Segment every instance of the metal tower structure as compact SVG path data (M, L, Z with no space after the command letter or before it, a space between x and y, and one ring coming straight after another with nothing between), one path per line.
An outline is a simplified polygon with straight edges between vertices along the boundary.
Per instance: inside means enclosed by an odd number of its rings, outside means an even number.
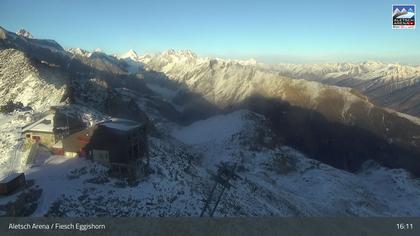
M225 162L220 163L222 164L217 165L217 174L211 174L214 181L213 187L212 188L207 199L205 200L205 204L200 216L201 218L207 214L209 217L213 217L214 213L215 212L220 201L226 189L231 189L229 188L234 187L229 181L239 179L241 178L235 173L236 165L238 164L230 165Z

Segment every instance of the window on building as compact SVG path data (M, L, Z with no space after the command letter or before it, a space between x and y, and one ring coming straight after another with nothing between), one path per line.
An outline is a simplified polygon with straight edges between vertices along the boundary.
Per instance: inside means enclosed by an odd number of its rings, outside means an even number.
M51 120L43 120L42 123L47 125L51 124Z

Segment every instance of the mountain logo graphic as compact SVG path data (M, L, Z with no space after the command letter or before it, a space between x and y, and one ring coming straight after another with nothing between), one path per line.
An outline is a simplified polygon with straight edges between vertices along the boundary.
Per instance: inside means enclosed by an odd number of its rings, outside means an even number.
M415 29L415 25L416 6L413 4L394 4L396 5L392 5L392 28L395 29Z

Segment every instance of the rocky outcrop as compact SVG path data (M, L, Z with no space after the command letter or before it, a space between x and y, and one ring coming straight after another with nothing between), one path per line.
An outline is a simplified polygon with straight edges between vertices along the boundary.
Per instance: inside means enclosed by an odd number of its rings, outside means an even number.
M24 29L21 29L17 32L16 33L17 35L28 38L32 39L34 38L32 34Z
M66 76L59 71L41 62L31 59L24 53L14 49L6 49L4 50L0 50L0 104L4 105L10 101L20 102L25 106L29 106L36 110L47 110L50 106L58 104L64 97L67 86Z

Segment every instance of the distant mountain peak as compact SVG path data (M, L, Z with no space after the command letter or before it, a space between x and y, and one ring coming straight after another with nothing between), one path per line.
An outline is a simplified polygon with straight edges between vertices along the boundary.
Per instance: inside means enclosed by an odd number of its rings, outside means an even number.
M33 39L31 38L34 38L32 34L28 31L24 29L20 29L16 34L23 37L29 38Z
M130 59L136 61L138 61L140 57L139 56L135 50L131 49L125 53L120 55L118 58L123 59Z
M164 55L175 55L176 53L177 52L173 49L169 49L165 51L161 54Z
M252 65L254 66L258 64L257 60L256 60L253 58L245 60L236 60L234 61L242 65Z
M92 54L88 51L80 48L70 48L65 51L67 51L75 55L86 57L90 57L91 55Z
M189 50L178 50L170 49L165 51L160 55L163 56L173 56L183 58L197 58L197 56L193 51Z
M131 49L127 52L127 53L135 55L137 55L137 52L135 50Z

